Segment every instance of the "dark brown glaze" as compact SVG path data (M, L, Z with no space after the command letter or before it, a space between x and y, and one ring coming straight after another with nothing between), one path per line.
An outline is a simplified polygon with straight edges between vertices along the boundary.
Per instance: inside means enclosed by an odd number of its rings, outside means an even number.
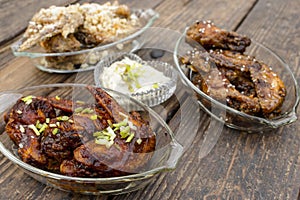
M247 81L242 81L250 87L249 82L253 83L249 89L253 91L254 89L260 105L263 115L267 115L274 111L282 105L284 98L286 94L286 90L284 84L277 74L273 72L271 67L268 66L264 63L255 59L254 57L249 56L238 53L227 51L221 51L213 51L211 54L213 61L218 66L220 66L234 70L238 73L243 74L241 77L241 81L244 77ZM234 77L227 76L230 81ZM242 84L239 81L238 84ZM251 91L250 94L254 94Z
M249 97L243 94L236 90L234 85L232 85L224 75L220 73L220 71L216 68L212 68L208 73L204 73L200 76L198 73L192 80L194 84L198 87L205 93L211 97L235 109L251 115L258 115L261 111L257 97Z
M197 42L204 47L204 49L208 50L213 49L227 49L232 51L243 52L245 51L246 47L250 45L251 44L251 40L247 37L239 34L235 32L225 30L220 28L216 26L210 21L197 21L188 28L187 33L187 40L192 43L195 41Z
M181 59L183 63L190 65L195 74L192 79L192 82L204 92L213 98L222 102L233 108L251 115L262 116L269 118L275 116L278 112L284 100L286 93L284 83L272 69L262 62L250 56L239 53L226 50L211 50L208 52L203 52L194 50ZM210 66L200 66L204 64ZM196 61L196 59L200 59L200 61Z
M56 97L49 98L39 97L33 97L31 102L27 103L20 99L5 116L6 126L6 132L17 146L19 155L23 161L42 169L71 176L90 177L108 177L124 175L134 173L140 169L149 161L155 148L156 142L155 135L146 121L144 121L138 113L128 113L122 108L117 103L112 97L102 90L88 87L88 90L95 96L96 104L78 103ZM108 147L107 146L95 143L94 133L105 129L113 123L120 123L126 116L135 128L132 132L134 136L131 141L126 141L126 138L121 138L120 130L115 131L116 136L113 145ZM35 132L31 127L36 127ZM40 126L45 125L44 130Z
M15 144L19 146L18 152L22 160L27 163L43 168L47 161L47 160L41 149L40 138L27 126L31 124L36 124L37 121L44 123L48 117L55 117L55 112L51 105L45 99L37 97L32 99L32 101L28 106L23 100L19 99L13 107L7 116L6 132ZM21 125L23 127L23 131L19 130Z

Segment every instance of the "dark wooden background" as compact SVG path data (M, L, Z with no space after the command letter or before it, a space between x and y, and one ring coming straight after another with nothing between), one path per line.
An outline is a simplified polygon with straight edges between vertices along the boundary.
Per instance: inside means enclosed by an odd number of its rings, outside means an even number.
M116 196L87 196L60 191L42 184L36 181L24 173L0 153L0 199L45 199L50 200L67 199L150 199L259 199L299 199L300 173L300 124L299 120L292 124L269 133L259 134L249 134L225 128L213 150L203 159L199 159L199 146L202 140L197 137L184 154L176 170L161 175L151 184L141 190L127 194ZM298 84L300 80L300 0L151 0L140 0L130 1L122 0L121 3L126 3L135 7L153 8L160 13L160 18L155 22L154 26L167 28L182 32L187 24L197 19L210 19L220 26L243 33L272 49L288 63L296 77ZM10 48L11 43L21 36L33 14L41 8L53 5L65 5L76 2L72 0L54 0L50 1L28 0L0 0L0 91L34 85L67 82L74 82L76 75L47 74L35 68L27 58L17 58L12 55ZM209 116L202 113L203 118L199 132L207 129ZM102 3L105 1L93 1Z

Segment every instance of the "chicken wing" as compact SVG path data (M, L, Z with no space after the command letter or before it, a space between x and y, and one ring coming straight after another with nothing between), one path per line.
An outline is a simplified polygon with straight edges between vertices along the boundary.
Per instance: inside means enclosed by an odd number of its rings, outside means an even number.
M216 26L210 21L197 21L189 27L186 34L187 38L187 39L191 44L194 41L198 42L201 45L207 50L214 49L226 49L239 52L244 52L247 46L251 45L251 41L248 37L235 33L237 32L232 32L219 28Z
M184 64L191 65L195 75L192 78L193 83L204 92L213 98L220 101L226 101L227 105L240 111L250 114L260 116L271 117L282 106L286 92L284 84L278 76L272 69L262 62L257 60L252 57L236 52L225 50L212 50L208 53L199 51L188 54L183 58L181 60ZM203 67L203 63L205 62L208 67ZM202 67L196 66L201 63ZM200 59L200 61L196 61L195 59Z
M136 172L140 169L148 162L152 155L156 145L156 137L149 125L137 112L133 113L128 113L109 95L104 90L95 88L91 86L87 88L95 98L95 103L76 102L58 97L40 97L28 96L20 98L6 116L5 114L6 132L18 148L18 154L23 161L42 169L71 176L92 177L108 177L129 174Z

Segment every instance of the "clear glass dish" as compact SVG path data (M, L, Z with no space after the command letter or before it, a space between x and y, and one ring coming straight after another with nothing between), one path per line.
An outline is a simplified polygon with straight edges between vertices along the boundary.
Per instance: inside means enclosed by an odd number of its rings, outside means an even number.
M133 9L133 13L139 16L141 27L132 34L113 42L106 44L100 45L96 47L88 49L84 49L79 51L66 52L60 53L48 53L42 48L38 44L26 51L18 51L19 47L22 43L22 38L13 44L12 44L11 48L14 55L17 56L29 57L37 68L43 71L50 73L72 73L86 71L94 69L96 63L102 58L107 55L114 52L122 51L126 51L128 52L138 48L142 45L134 39L142 34L146 29L150 27L159 16L158 13L151 9ZM59 61L55 60L59 57Z
M145 61L135 54L131 53L122 53L118 53L110 55L105 58L98 63L94 71L94 79L96 86L104 86L108 88L115 89L105 85L106 80L103 74L104 69L110 67L113 63L121 60L126 57L143 65L147 65L160 72L169 79L168 82L164 82L163 84L158 84L156 88L151 85L143 87L138 90L134 92L124 91L123 92L121 87L114 90L125 93L151 107L160 104L168 99L174 94L176 87L178 73L173 66L165 62L155 60ZM147 74L149 79L152 81L155 79L149 74Z
M278 74L281 79L285 84L287 93L284 102L282 106L280 115L274 118L270 119L249 115L234 109L210 97L193 84L191 80L191 70L181 62L179 58L185 55L194 48L187 43L185 39L185 33L178 39L176 44L173 56L174 56L174 61L176 66L179 71L180 76L184 83L193 89L197 97L200 107L208 113L214 118L220 121L230 128L251 132L257 132L271 130L291 123L297 120L296 110L299 103L299 88L296 80L288 65L277 55L271 50L259 43L252 41L251 45L247 49L245 54L253 56L258 60L260 60L272 67L273 71ZM199 48L204 48L199 46Z
M53 84L51 85L45 85L37 86L11 91L4 92L0 93L0 115L1 119L0 124L1 131L0 138L0 150L6 157L32 177L41 182L50 186L66 191L70 191L78 193L98 195L103 194L119 194L134 191L144 187L152 181L156 175L171 170L175 169L177 163L183 152L183 148L174 138L173 133L165 122L158 114L148 107L142 104L130 97L115 91L104 89L127 111L132 111L132 107L138 107L140 112L144 119L148 120L152 130L156 132L156 147L151 158L145 167L141 170L130 175L105 178L88 178L72 177L54 173L39 169L22 161L15 150L16 146L5 132L5 123L3 117L8 110L21 96L33 95L38 96L51 96L56 97L58 94L60 98L71 99L74 101L94 102L94 98L87 90L85 84Z

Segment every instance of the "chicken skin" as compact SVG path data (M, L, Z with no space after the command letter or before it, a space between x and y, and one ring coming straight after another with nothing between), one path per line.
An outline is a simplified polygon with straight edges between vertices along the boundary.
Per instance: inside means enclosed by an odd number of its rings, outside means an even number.
M195 48L181 58L181 62L190 68L192 72L190 78L193 83L206 94L215 99L226 104L235 109L248 114L268 118L272 118L276 116L280 113L280 108L286 96L286 91L284 83L272 69L273 68L262 61L256 60L254 57L244 54L246 47L250 45L251 41L246 36L242 36L237 33L224 30L219 28L210 22L203 21L199 21L190 26L186 34L186 40ZM195 42L201 45L205 49L194 46Z
M61 99L57 97L39 97L29 96L20 98L9 112L5 116L6 128L6 132L18 148L18 154L23 161L41 169L70 176L89 177L111 177L136 173L145 166L151 157L155 149L156 143L156 137L149 125L137 112L131 113L126 112L111 96L101 89L88 86L87 89L95 98L95 103L76 102L66 99Z
M194 41L198 43L204 47L204 49L208 50L213 49L223 49L240 52L244 52L247 46L251 45L251 41L248 37L240 35L238 33L225 30L220 28L216 26L210 21L197 21L189 27L186 34L187 38L190 42Z

